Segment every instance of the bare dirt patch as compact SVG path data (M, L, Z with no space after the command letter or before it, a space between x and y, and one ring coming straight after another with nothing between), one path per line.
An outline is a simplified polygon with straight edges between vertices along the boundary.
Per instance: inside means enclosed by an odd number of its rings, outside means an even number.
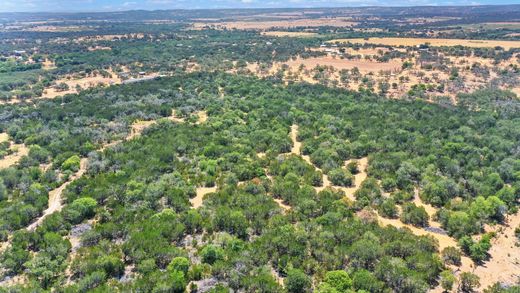
M82 89L86 89L95 87L100 86L106 86L114 84L120 84L122 81L117 74L110 70L108 71L111 76L104 76L99 74L92 76L82 77L84 78L73 79L73 77L65 78L60 79L56 81L56 84L64 83L68 86L68 90L59 90L54 87L50 87L45 89L43 95L40 97L43 98L51 99L68 94L73 94L78 93L77 87L79 86Z
M474 273L480 277L481 288L485 288L497 282L499 282L510 285L516 284L520 275L520 246L516 246L518 241L515 235L515 228L520 226L520 211L515 214L508 217L505 225L495 227L496 237L492 239L492 246L489 252L491 259L482 265L475 268Z
M6 156L2 159L0 159L0 169L2 169L10 167L18 163L22 157L26 156L29 152L29 148L23 144L12 144L11 146L11 150L14 150L14 153L10 155Z
M199 208L203 203L204 196L210 193L213 193L217 191L217 187L216 186L214 187L200 187L196 188L196 195L195 197L190 199L190 203L192 204L192 208Z

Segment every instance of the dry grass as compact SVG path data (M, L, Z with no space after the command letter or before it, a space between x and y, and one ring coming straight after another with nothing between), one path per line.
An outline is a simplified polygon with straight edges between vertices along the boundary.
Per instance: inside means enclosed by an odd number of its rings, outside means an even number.
M338 70L347 69L349 70L357 67L361 73L378 72L382 70L385 71L398 71L401 69L402 63L394 60L385 63L367 60L356 60L342 59L338 57L334 57L329 55L327 56L303 59L299 58L295 60L290 60L286 63L293 71L298 69L302 65L304 65L306 69L312 69L318 66L331 66Z
M202 29L208 26L210 27L230 29L249 30L265 30L275 28L311 27L331 26L336 27L351 27L357 24L357 23L350 20L350 18L318 18L316 19L293 19L269 21L243 21L221 22L197 22L193 24L193 29Z
M40 25L36 26L25 29L25 31L40 32L77 32L82 31L91 30L91 28L83 26L64 26L44 25Z
M262 32L262 35L268 36L281 37L312 37L317 35L317 33L309 32L299 32L279 31L268 31L266 32Z
M23 144L14 144L10 146L13 151L14 149L14 153L10 155L6 156L2 159L0 159L0 169L2 169L10 167L14 165L19 162L21 158L27 155L28 155L29 151L28 147Z
M455 46L459 45L476 48L483 47L494 47L499 46L507 49L516 48L520 48L520 41L509 41L487 40L475 40L453 39L440 39L418 38L370 38L366 39L358 38L352 39L339 39L328 41L331 43L347 43L345 42L364 44L371 44L393 46L417 46L423 44L428 43L432 46Z

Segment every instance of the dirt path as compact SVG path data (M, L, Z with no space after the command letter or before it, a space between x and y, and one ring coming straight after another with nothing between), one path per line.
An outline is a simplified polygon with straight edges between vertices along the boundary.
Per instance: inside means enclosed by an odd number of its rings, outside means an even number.
M409 228L415 235L422 236L431 236L439 242L439 252L448 246L457 247L457 240L445 234L435 233L403 223L398 219L392 219L384 218L378 215L378 220L381 225L385 226L390 225L399 228ZM354 183L352 187L347 187L333 186L324 173L323 178L323 186L315 188L318 192L328 187L333 187L331 188L342 190L350 200L355 201L354 193L358 190L362 183L367 177L368 158L366 157L357 160L358 164L359 172L354 175ZM291 153L302 156L303 159L318 170L322 171L311 163L309 156L301 155L301 142L297 142L298 129L298 125L291 125L291 134L290 134L293 144L291 151ZM423 203L418 194L418 188L415 191L414 203L418 206L423 206L431 218L437 211L433 206ZM460 267L453 269L459 272L462 271L471 271L475 268L473 262L470 258L463 256L461 260L462 263ZM440 228L440 223L430 220L430 226ZM351 161L351 160L345 161L345 168ZM436 293L438 289L443 290L439 287L431 291ZM520 212L519 214L518 221L520 221ZM515 232L513 228L511 232Z
M331 187L335 189L342 190L350 200L355 201L354 193L360 187L362 182L367 178L367 174L368 158L366 157L356 160L358 163L359 173L354 175L354 181L352 187L348 187L334 186L330 181L327 175L323 171L323 170L316 166L311 162L310 156L301 154L301 149L302 143L297 140L299 126L295 124L291 126L291 131L290 135L293 145L291 153L302 157L305 161L323 174L322 181L323 179L323 183L321 187L315 187L316 192L320 192L326 188ZM353 160L346 160L344 166L345 167Z
M57 188L49 192L48 207L38 219L27 227L27 230L32 231L40 225L44 221L45 217L55 212L59 211L63 208L62 199L61 195L67 186L74 181L82 176L86 172L88 159L84 158L80 160L80 168L76 173L69 177L68 181L63 184Z
M413 202L416 206L421 207L423 207L429 216L429 226L432 227L437 228L441 228L441 224L438 222L433 220L436 214L437 210L437 209L429 204L424 203L419 196L419 189L415 187L414 193L414 197Z

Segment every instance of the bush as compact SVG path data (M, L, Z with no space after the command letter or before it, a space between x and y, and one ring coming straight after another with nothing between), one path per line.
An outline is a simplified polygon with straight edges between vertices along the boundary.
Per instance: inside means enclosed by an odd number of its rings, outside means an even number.
M286 278L284 282L286 288L289 293L299 293L310 292L311 285L311 281L309 277L302 271L298 269L291 269L288 273Z
M454 247L447 247L443 249L441 253L442 257L443 260L446 265L453 265L460 266L461 264L461 254L460 250Z
M82 198L76 199L73 203L66 207L64 211L64 218L74 224L80 223L86 218L94 216L94 212L98 202L94 199L89 197L84 197Z
M415 226L424 227L428 226L429 217L424 207L417 207L415 204L411 203L407 203L403 205L403 207L401 217L401 221L405 223L414 225Z
M357 174L359 173L359 169L358 165L359 165L357 161L353 160L347 164L347 170L352 174Z
M343 186L347 187L352 185L353 183L353 177L351 173L341 168L335 168L330 171L328 175L330 180L333 185L339 186Z
M190 265L190 263L188 259L184 257L175 257L172 261L168 266L168 271L179 271L183 273L186 276L188 272Z
M378 211L381 216L388 218L397 218L398 216L398 210L396 205L393 199L387 199L378 207Z
M202 262L207 263L211 265L215 263L216 261L225 259L224 258L224 253L223 249L214 245L210 244L208 245L207 245L201 250L200 254L202 258Z
M62 170L69 170L75 172L79 170L81 160L79 156L75 155L73 155L64 161L61 166Z

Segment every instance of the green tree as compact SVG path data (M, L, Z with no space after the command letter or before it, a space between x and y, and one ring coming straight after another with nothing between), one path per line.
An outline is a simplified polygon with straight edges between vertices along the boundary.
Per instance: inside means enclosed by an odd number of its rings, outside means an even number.
M474 292L474 290L480 286L480 281L478 276L472 273L467 272L463 272L460 276L459 285L459 289L461 292L468 293Z
M453 272L449 270L444 270L446 271L441 272L440 277L440 284L444 290L444 291L449 292L451 291L456 280L456 278L453 273Z
M285 287L289 293L299 293L310 292L311 286L311 279L302 271L298 269L290 269L287 274L287 276L284 281Z

